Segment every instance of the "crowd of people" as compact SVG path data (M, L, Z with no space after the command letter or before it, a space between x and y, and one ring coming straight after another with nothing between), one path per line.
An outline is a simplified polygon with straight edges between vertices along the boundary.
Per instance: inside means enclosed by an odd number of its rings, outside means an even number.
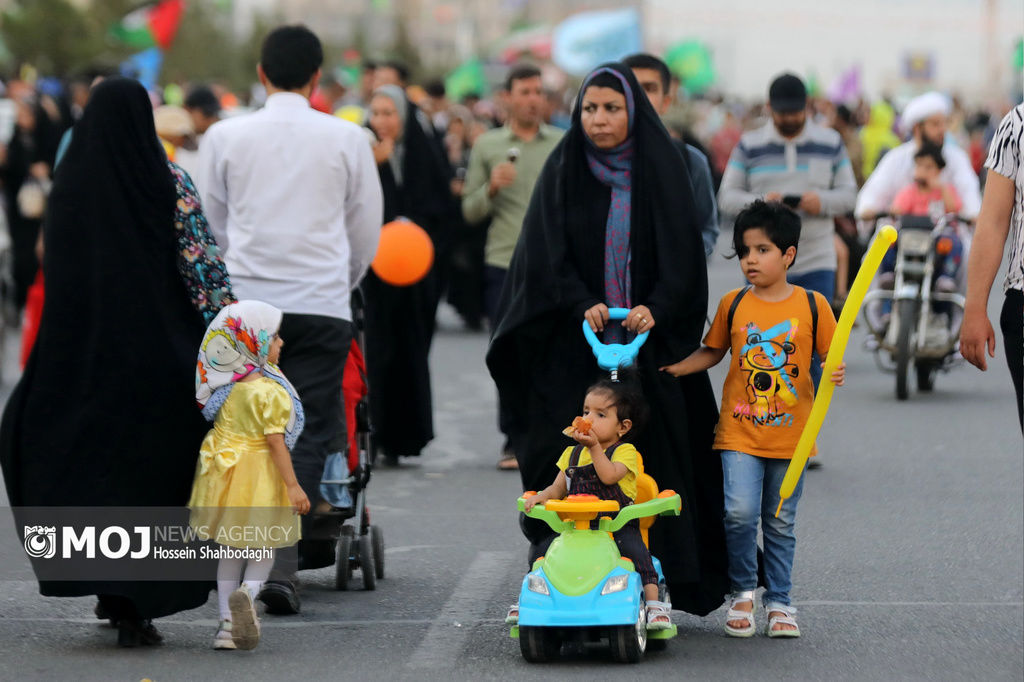
M886 100L835 103L813 96L799 77L786 72L767 84L767 102L748 109L713 97L679 103L679 84L661 59L640 53L592 70L575 92L550 92L536 65L512 65L498 90L449 101L440 81L415 85L401 62L367 63L357 84L324 73L321 42L305 27L286 25L267 35L258 66L260 86L244 111L218 86L192 85L180 103L165 102L132 80L97 70L70 81L65 92L48 81L6 83L15 116L0 153L13 283L5 293L20 310L34 282L46 284L38 336L0 427L0 461L12 506L183 506L214 525L227 523L224 508L269 507L315 512L326 459L347 447L341 388L357 307L364 313L370 415L384 464L421 455L435 434L429 357L439 304L447 298L469 329L491 331L487 364L497 388L502 445L497 468L519 471L525 490L542 491L541 500L586 491L630 504L640 466L683 497L683 514L654 526L649 549L660 558L676 608L705 616L730 599L726 633L743 638L754 633L758 521L763 523L769 636L800 636L790 596L798 490L775 519L778 484L813 400L836 317L858 264L864 235L856 223L887 214L954 213L979 224L973 252L959 242L955 266L969 258L963 356L983 369L995 337L984 310L1005 240L1013 242L1003 327L1020 407L1022 236L1021 109L967 114L961 104L933 91L912 99L898 113ZM298 571L333 564L333 547L304 520L273 561L221 559L216 581L221 618L215 648L252 648L260 638L256 599L277 615L299 612ZM151 619L203 604L213 583L41 581L43 595L98 595L97 614L116 620L125 647L161 641ZM383 224L410 219L429 234L437 256L429 275L410 286L392 286L369 269ZM577 328L582 319L609 344L653 332L627 381L639 396L604 383ZM723 297L707 335L708 259L724 226L748 285ZM733 360L719 409L707 370L732 351ZM565 450L562 430L582 404L596 432L572 431L578 447ZM532 562L551 541L550 529L523 518ZM646 590L651 628L666 624L670 606ZM646 568L645 550L625 528L616 540ZM124 353L125 338L149 329L146 353ZM995 173L982 203L981 167ZM770 375L758 370L759 358L779 359ZM612 324L609 308L627 308L626 320ZM965 277L955 268L944 272L958 287ZM826 380L843 384L843 366Z

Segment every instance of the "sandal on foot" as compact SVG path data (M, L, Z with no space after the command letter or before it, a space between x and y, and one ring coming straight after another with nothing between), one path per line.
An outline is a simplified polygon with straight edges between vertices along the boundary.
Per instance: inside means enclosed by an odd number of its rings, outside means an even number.
M518 624L519 614L519 605L514 603L509 609L507 615L505 619L505 623L513 625Z
M232 640L238 649L247 650L255 649L260 640L260 626L251 591L244 584L230 594L228 601L232 617Z
M214 639L213 646L214 650L233 650L237 649L232 637L232 622L228 620L222 620Z
M729 636L743 638L754 636L756 626L753 612L754 604L754 591L750 590L736 593L732 597L726 618L725 631ZM746 627L737 628L729 625L729 621L746 620L748 624ZM751 603L751 611L749 612L735 608L738 604L747 602Z
M802 634L794 617L797 610L792 608L779 605L774 605L767 609L769 619L767 631L768 638L799 638ZM775 629L775 625L789 625L795 629ZM785 614L783 615L772 615L774 614Z
M646 600L647 616L647 630L662 630L671 628L672 624L671 617L671 604L662 601Z

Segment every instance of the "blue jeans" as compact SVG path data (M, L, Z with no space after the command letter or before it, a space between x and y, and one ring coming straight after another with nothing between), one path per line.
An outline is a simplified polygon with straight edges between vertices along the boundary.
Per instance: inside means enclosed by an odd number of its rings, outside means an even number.
M722 451L725 511L724 521L729 564L728 571L733 593L757 588L757 535L759 519L762 526L766 591L762 599L767 609L776 604L790 606L791 574L795 548L795 520L797 504L802 493L804 476L800 479L792 495L783 506L778 519L774 516L780 500L779 489L791 460L765 458L734 451Z
M797 275L787 274L787 281L791 284L799 286L811 291L815 291L823 295L830 304L834 300L836 274L836 270L817 270ZM815 349L812 355L810 371L810 375L816 392L821 378L822 369L821 364L822 360Z

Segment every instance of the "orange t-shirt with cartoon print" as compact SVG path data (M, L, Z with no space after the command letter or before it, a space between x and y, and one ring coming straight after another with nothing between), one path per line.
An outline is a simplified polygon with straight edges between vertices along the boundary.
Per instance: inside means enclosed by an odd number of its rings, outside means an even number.
M713 348L731 348L729 370L723 390L721 410L714 443L715 450L733 450L767 458L791 459L814 400L814 390L809 371L814 346L822 358L826 356L837 323L828 301L818 292L812 293L818 309L817 338L812 340L813 317L806 289L794 285L793 292L786 299L776 302L761 300L750 289L741 299L733 315L732 329L727 329L729 310L740 289L732 291L722 298L704 344Z

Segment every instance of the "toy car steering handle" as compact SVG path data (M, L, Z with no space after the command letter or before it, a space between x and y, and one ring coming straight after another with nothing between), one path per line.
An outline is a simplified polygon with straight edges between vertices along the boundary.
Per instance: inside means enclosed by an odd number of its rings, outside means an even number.
M622 368L629 367L633 364L640 349L649 336L649 332L640 333L628 344L605 344L599 341L588 321L584 320L582 324L583 333L592 349L598 364L601 369L611 372L615 372ZM625 320L630 311L625 308L609 308L609 320Z
M614 519L603 518L599 522L599 531L614 532L620 529L632 519L658 515L679 515L681 508L681 499L679 495L670 491L663 491L661 496L643 503L630 505L620 510ZM517 501L517 508L529 517L541 520L547 523L555 532L560 533L572 529L575 524L571 521L562 520L557 513L545 508L543 504L536 504L529 512L525 512L525 497L520 497Z

